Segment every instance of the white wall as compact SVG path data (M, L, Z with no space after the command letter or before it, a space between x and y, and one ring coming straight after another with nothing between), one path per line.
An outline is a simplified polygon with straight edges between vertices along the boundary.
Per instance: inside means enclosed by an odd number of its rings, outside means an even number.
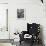
M5 17L6 16L6 11L5 11L8 7L8 5L4 5L6 4L2 5L4 4L0 4L0 20L4 18L1 18L1 15ZM0 39L8 39L9 37L9 32L5 31L1 32L0 30ZM0 43L0 46L12 46L11 43ZM0 3L8 3L8 0L0 0ZM3 21L4 22L2 28L5 24L5 22ZM1 24L0 26L1 28ZM5 19L6 19L7 18L5 18ZM0 21L0 23L1 23L1 22Z
M8 0L0 0L0 3L8 3Z
M39 23L43 26L43 30L46 30L45 28L46 28L45 24L46 26L46 22L44 21L46 21L46 17L44 12L44 8L45 9L43 4L42 4L40 0L9 0L9 31L11 32L11 36L12 36L15 31L18 30L19 32L23 30L27 30L27 23L33 23L34 22ZM23 9L24 8L25 9L25 13L26 19L25 20L21 20L17 19L17 8L22 8ZM13 37L11 37L11 38L12 38Z
M9 0L9 30L11 33L10 32L11 36L13 36L13 34L17 29L20 33L20 31L28 29L27 28L27 23L34 23L32 22L40 23L42 25L43 31L44 41L46 42L46 35L45 37L46 31L46 22L45 9L45 5L42 4L40 0ZM17 19L17 8L24 8L25 9L25 13L26 19L25 20L21 20ZM12 38L14 37L10 37ZM46 44L46 43L45 43L45 44Z
M7 14L8 4L0 4L0 39L9 39L9 33L10 32L6 31L7 25Z

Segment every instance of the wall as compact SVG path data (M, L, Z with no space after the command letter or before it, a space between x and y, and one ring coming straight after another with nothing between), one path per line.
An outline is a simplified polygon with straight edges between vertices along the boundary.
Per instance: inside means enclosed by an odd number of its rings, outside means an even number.
M9 33L10 32L6 31L7 25L7 14L8 4L0 4L0 39L9 39Z
M46 43L46 35L45 37L46 31L46 22L45 9L45 5L40 2L42 1L38 0L11 0L13 1L9 1L9 30L11 33L10 34L11 38L13 38L13 34L17 29L19 32L23 30L27 30L27 23L34 23L32 22L40 23L42 26L42 30L44 38L45 45ZM25 9L25 13L26 19L25 20L21 20L17 19L17 8L24 8Z
M19 32L23 30L27 30L27 23L34 23L32 22L40 23L43 27L44 30L46 30L45 28L46 28L45 24L46 24L45 20L46 22L46 16L43 14L45 14L44 11L44 6L41 2L40 0L11 0L13 1L9 0L9 30L11 33L10 32L11 35L9 36L12 36L15 31L18 30ZM23 9L24 8L25 9L25 13L26 19L25 20L21 19L17 19L17 8L22 8ZM11 38L12 38L13 37L11 37Z
M8 0L0 0L0 3L8 3Z
M6 13L6 11L5 11L8 7L7 6L9 5L1 4L0 5L0 20L2 19L1 16L2 15L5 17ZM1 32L0 30L0 39L8 39L9 37L9 33L5 31ZM11 43L0 43L0 46L12 46ZM8 0L0 0L0 3L8 3ZM3 25L5 24L4 22ZM3 9L3 10L2 11L2 9ZM5 19L6 19L7 18L5 18ZM0 23L1 23L2 22L0 22ZM1 25L0 24L0 26L1 26Z

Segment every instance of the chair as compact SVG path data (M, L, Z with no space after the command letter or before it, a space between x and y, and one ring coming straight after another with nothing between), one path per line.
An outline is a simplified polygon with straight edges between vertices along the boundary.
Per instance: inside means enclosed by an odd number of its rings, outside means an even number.
M22 31L22 34L18 35L20 36L20 45L22 41L25 41L24 35L27 34L31 35L32 37L28 40L31 42L32 46L34 42L38 42L39 44L39 38L40 28L40 24L33 23L31 24L27 23L27 31ZM28 39L27 37L26 41Z

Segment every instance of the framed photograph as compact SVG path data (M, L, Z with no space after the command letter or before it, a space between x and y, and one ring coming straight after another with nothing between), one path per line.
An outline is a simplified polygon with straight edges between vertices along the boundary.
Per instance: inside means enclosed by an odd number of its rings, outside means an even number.
M25 9L17 9L17 18L20 19L25 19Z

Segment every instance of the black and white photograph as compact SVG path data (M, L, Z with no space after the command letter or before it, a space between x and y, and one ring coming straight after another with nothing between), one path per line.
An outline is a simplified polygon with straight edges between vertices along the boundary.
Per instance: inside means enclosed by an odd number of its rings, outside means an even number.
M25 19L26 17L25 13L26 15L25 10L25 9L17 9L17 19Z

